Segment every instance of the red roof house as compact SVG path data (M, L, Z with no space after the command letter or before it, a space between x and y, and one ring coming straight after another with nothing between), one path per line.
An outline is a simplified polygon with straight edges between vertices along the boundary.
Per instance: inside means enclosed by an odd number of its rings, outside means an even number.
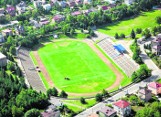
M52 20L54 22L60 22L64 20L65 18L65 16L61 15L55 15Z
M113 104L113 106L115 111L117 111L117 114L120 116L124 117L125 116L130 115L131 111L131 107L130 103L124 100L120 100L118 101Z
M152 91L153 94L158 95L156 94L161 94L161 84L156 82L152 82L148 84L148 89Z

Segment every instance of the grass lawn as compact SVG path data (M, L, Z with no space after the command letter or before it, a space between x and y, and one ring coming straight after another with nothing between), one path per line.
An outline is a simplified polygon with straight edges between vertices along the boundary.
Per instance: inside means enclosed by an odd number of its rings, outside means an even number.
M62 102L75 112L78 112L90 107L96 104L95 98L93 99L86 99L87 104L86 102L86 104L82 104L81 105L80 100L64 100L64 102ZM76 107L78 106L82 108L80 108ZM72 105L73 106L70 105L71 103ZM74 106L75 105L77 106Z
M144 29L146 28L153 27L158 24L155 22L155 18L158 16L161 16L161 12L160 10L156 10L154 11L144 12L139 15L139 16L135 18L127 19L123 21L118 22L104 26L100 27L101 28L97 30L103 33L107 34L111 36L114 36L116 32L119 34L124 33L125 35L129 35L132 29L140 28Z
M114 73L97 55L89 46L82 42L78 41L68 40L64 40L66 41L60 41L46 45L38 50L39 55L46 68L50 75L55 85L60 89L64 90L68 92L79 93L85 93L96 92L106 88L110 86L115 82L116 78L115 74ZM63 78L67 77L71 80L66 80Z
M161 78L158 78L160 79L156 80L156 82L161 83Z

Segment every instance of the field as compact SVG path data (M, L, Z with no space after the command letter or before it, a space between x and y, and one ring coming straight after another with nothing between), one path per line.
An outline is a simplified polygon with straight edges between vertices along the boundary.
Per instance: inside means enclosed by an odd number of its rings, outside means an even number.
M159 10L154 10L156 11L144 12L142 13L137 17L129 19L127 19L123 21L118 22L104 26L101 27L97 30L100 32L107 34L111 36L114 36L116 32L117 33L119 34L124 33L125 35L129 35L132 29L141 28L143 29L156 26L158 24L155 22L155 18L158 16L161 16L161 11Z
M38 53L50 76L55 86L60 89L68 92L77 93L86 93L97 92L110 86L114 83L116 79L116 75L115 74L98 56L87 44L83 42L77 41L67 40L69 41L60 41L53 43L48 44L38 50ZM69 78L69 80L65 80L65 77Z

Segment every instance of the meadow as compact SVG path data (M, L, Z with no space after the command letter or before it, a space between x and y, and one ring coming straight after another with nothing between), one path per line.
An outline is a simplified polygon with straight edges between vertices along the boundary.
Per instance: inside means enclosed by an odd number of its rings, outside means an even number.
M114 23L105 25L100 27L98 30L98 31L106 34L110 36L114 36L116 33L120 34L122 33L126 35L130 35L131 30L134 29L134 30L138 28L143 28L141 29L150 28L156 26L157 24L155 20L155 19L157 16L161 16L161 11L159 10L153 10L155 11L143 12L138 16L133 18L122 20L124 21L119 21Z

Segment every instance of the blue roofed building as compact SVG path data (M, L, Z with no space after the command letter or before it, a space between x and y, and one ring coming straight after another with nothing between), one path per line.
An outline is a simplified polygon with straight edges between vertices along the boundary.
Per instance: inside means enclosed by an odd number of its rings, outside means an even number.
M120 44L116 45L114 45L114 47L117 51L121 53L125 53L126 51L126 49Z

